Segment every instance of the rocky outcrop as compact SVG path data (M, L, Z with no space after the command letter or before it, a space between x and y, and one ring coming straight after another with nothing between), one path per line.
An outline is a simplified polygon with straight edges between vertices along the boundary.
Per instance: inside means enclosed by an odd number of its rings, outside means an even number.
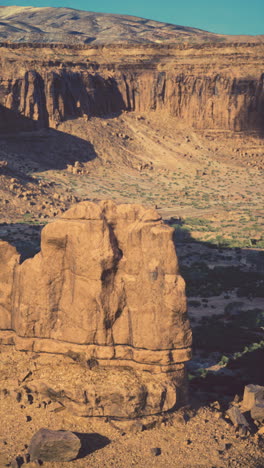
M113 112L118 112L125 107L120 93L117 88L117 85L114 79L104 79L100 76L96 76L71 72L57 71L48 72L43 75L34 70L30 70L21 77L8 82L7 87L9 91L3 103L5 107L13 111L18 115L22 115L30 119L28 123L30 130L32 127L30 120L37 122L39 128L51 126L55 126L61 121L86 115L104 115Z
M71 389L70 393L64 392L65 399L83 415L108 415L126 417L156 413L176 406L176 392L185 393L185 362L190 359L191 333L186 314L186 302L184 281L179 274L173 238L173 229L165 225L156 211L136 205L117 205L112 202L101 202L97 205L90 202L82 202L64 213L61 218L47 225L42 231L41 252L34 257L14 266L17 256L11 248L7 257L2 257L3 268L9 273L9 289L12 293L12 302L9 294L3 306L6 319L4 328L15 331L14 338L17 350L42 353L64 354L86 366L86 370L81 379L82 384ZM53 381L52 388L61 395L61 384L56 377ZM87 369L100 369L87 381Z
M15 269L19 263L20 256L14 247L8 243L0 240L0 330L6 330L11 329L12 325L12 319L11 315L12 307L13 280L14 280Z
M5 58L4 52L0 68L0 77L1 81L0 94L0 130L6 119L2 109L10 109L17 115L27 117L29 129L34 121L38 127L55 127L62 121L83 116L101 116L121 112L125 110L138 112L161 111L178 118L182 122L199 129L214 129L238 131L253 131L262 132L264 127L264 76L261 69L263 58L263 46L259 45L224 47L217 44L206 49L203 44L200 48L191 47L186 49L160 47L144 48L126 48L118 50L114 47L99 50L90 48L71 50L71 62L64 57L65 48L58 49L58 61L53 60L52 49L27 49L25 44L25 52L34 59L25 61L23 56L23 46L13 59ZM2 47L3 51L7 51L6 47ZM8 126L12 129L12 123Z
M131 74L123 76L126 86L126 100L124 96L125 108L141 112L151 111L166 111L171 115L177 117L183 122L196 128L201 129L210 128L236 131L264 129L264 73L261 77L254 79L242 79L230 77L223 74L197 75L185 72L178 74L170 72L140 73L136 77Z

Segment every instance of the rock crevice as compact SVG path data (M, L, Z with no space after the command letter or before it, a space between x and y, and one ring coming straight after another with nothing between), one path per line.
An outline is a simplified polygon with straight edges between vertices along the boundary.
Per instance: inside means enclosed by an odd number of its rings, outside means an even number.
M173 229L164 224L155 210L144 208L138 205L117 205L109 200L98 203L85 202L75 205L57 220L45 226L42 232L41 252L19 265L19 255L14 248L5 242L0 242L0 260L1 264L0 287L1 296L0 311L0 343L5 344L14 344L17 350L38 353L67 356L78 356L88 369L99 366L107 379L108 372L117 374L117 385L121 386L122 379L133 380L130 372L134 373L137 390L135 390L137 410L133 404L118 411L147 414L174 407L178 389L182 394L186 390L185 375L185 363L190 359L191 347L191 330L186 314L185 284L179 273L173 238ZM81 409L81 414L98 414L98 408L92 408L88 403ZM107 392L95 378L94 391ZM130 397L127 387L125 392L120 401Z

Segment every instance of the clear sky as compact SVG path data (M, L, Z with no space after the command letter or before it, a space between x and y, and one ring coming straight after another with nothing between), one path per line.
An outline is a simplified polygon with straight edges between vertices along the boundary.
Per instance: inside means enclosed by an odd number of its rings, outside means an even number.
M129 0L99 0L95 1L83 0L16 0L12 1L6 0L0 0L0 5L5 6L17 5L20 6L43 6L66 7L91 11L110 13L127 14L185 26L190 26L218 33L227 34L264 34L264 0Z

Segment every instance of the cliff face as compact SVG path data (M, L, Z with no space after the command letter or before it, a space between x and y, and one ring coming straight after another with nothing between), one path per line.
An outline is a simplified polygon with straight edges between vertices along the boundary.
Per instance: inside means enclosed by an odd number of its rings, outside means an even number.
M209 52L206 48L185 50L178 49L166 50L161 47L153 48L146 53L143 49L118 50L109 48L107 51L94 49L68 50L56 50L58 60L40 60L44 57L50 58L52 50L39 48L30 50L19 48L19 52L3 47L2 49L14 58L2 59L0 70L0 104L5 107L36 121L38 126L55 126L61 121L87 115L96 115L100 116L120 112L124 110L141 112L156 111L163 111L198 129L216 129L241 131L246 130L262 132L264 125L264 75L260 65L264 50L262 46L253 46L222 50L219 46ZM245 64L246 59L248 64L240 69L239 65ZM22 55L26 52L27 61ZM34 55L34 61L28 58Z
M113 79L103 79L100 75L94 76L88 73L84 74L57 70L38 72L35 70L28 70L23 76L2 82L2 105L37 122L39 127L53 126L62 121L84 115L103 115L114 112L118 112L125 108L124 102L115 82Z
M165 110L170 114L177 117L191 126L201 129L207 128L233 130L238 131L264 129L264 75L258 79L249 80L234 78L219 74L208 76L195 75L187 73L183 73L175 75L171 72L145 73L123 77L127 91L126 100L123 92L126 108L142 112L153 110ZM120 88L124 87L124 82Z
M178 271L177 258L173 241L173 229L164 224L156 211L136 205L117 205L109 201L103 201L98 204L85 202L75 205L58 220L47 225L42 231L41 252L34 257L19 264L19 256L15 249L6 242L0 242L1 271L0 278L0 343L12 338L18 350L68 355L82 360L86 367L98 366L103 369L106 380L115 375L114 384L104 386L100 375L92 390L88 372L82 393L77 385L74 391L76 400L82 403L81 412L85 415L99 415L103 397L104 415L131 417L137 415L151 414L170 409L175 406L177 395L185 393L185 364L191 357L191 331L186 312L185 284ZM94 404L90 399L91 392L97 392L100 396ZM115 405L116 397L111 396L114 387L119 404ZM135 393L135 399L131 397L131 387ZM87 392L89 399L85 399L83 391Z

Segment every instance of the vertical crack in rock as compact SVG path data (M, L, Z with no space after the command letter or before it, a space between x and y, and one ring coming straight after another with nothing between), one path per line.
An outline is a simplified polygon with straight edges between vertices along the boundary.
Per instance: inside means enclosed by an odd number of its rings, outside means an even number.
M164 224L155 210L136 205L118 205L111 201L103 201L99 203L83 202L75 205L59 218L42 229L41 252L19 265L19 255L14 248L4 242L0 242L0 289L2 293L0 305L0 341L13 342L18 350L65 355L73 359L78 368L78 379L84 379L77 386L69 382L66 374L60 382L51 380L48 386L59 394L64 391L66 401L81 415L109 415L117 417L136 417L168 410L175 407L177 394L186 394L185 362L191 357L191 333L186 311L185 284L179 274L173 238L173 229ZM10 340L5 333L11 327L14 331Z
M49 294L48 301L49 301L50 317L49 316L51 330L55 329L59 317L58 316L60 305L61 300L63 292L63 288L65 283L65 270L67 263L67 243L68 239L67 235L63 238L52 238L48 239L48 244L50 244L55 251L57 255L54 254L54 262L59 262L54 272L55 274L50 280L48 287ZM60 271L61 274L57 275L57 267ZM72 284L73 289L75 284ZM74 294L74 291L71 292Z
M121 66L116 68L113 76L106 77L104 65L97 65L98 71L95 75L91 70L72 71L67 65L62 70L59 66L49 65L34 69L30 63L30 68L20 76L13 72L10 65L10 73L3 69L2 74L7 77L2 83L1 88L0 105L17 112L33 120L28 123L28 127L55 127L62 121L86 115L107 115L120 112L125 109L129 111L147 112L151 110L163 110L173 116L180 118L189 125L199 129L207 128L237 131L253 130L258 132L263 131L264 116L263 111L264 94L263 77L256 74L251 78L233 77L225 73L216 72L209 75L206 71L196 74L187 70L183 72L173 72L169 69L161 72L154 68L150 70L135 65L134 69L124 74Z
M114 233L113 228L110 223L107 225L109 233L109 239L113 254L112 264L111 268L104 269L101 275L102 287L101 297L101 301L104 312L104 323L107 336L106 341L110 345L114 344L113 334L112 331L112 327L116 317L116 312L119 311L119 316L121 316L122 311L120 302L123 303L123 297L118 298L118 302L116 311L111 307L112 306L111 302L114 294L116 294L116 290L118 286L115 281L118 269L118 265L123 255L122 251L118 246L118 241Z

